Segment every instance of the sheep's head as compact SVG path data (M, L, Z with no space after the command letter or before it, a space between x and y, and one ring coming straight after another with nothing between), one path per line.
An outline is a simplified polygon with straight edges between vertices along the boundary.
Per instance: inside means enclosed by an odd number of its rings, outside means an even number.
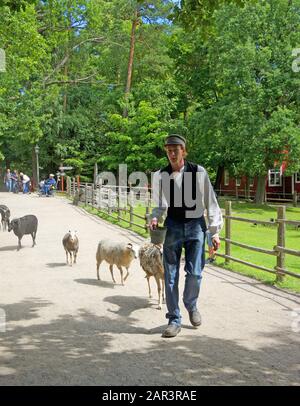
M77 231L70 231L69 229L69 238L71 242L75 242L77 239L77 234L76 236Z
M131 243L129 243L127 244L127 248L130 252L131 250L131 252L135 259L136 258L138 257L139 248Z
M8 224L8 230L9 232L14 229L18 227L18 225L20 222L20 220L18 219L15 219L11 220Z

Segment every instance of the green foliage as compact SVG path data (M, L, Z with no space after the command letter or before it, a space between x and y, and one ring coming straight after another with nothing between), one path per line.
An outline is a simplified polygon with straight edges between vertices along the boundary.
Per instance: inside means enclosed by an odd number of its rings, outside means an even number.
M6 51L7 70L0 74L0 157L6 164L31 170L34 144L39 143L41 170L47 173L56 171L61 163L74 162L75 171L88 179L92 178L94 165L97 161L100 170L117 170L119 163L127 163L130 171L152 171L165 164L166 160L162 145L164 136L171 131L184 134L188 140L189 158L206 166L213 176L217 168L227 167L234 174L264 175L275 162L279 165L288 159L288 171L298 170L300 165L299 100L300 77L292 71L292 49L299 47L300 35L298 31L300 0L231 1L215 0L205 2L185 0L179 3L167 0L140 1L106 0L82 0L20 1L1 1L0 47ZM130 95L124 95L127 77L132 20L138 18ZM128 118L121 117L126 105Z
M165 159L162 151L163 139L167 134L162 128L163 124L159 118L159 109L151 106L150 102L141 101L136 110L129 118L122 118L121 114L111 114L109 123L111 130L105 134L107 155L103 155L99 160L107 169L116 171L120 163L127 164L129 173L138 170L148 173L160 167Z
M224 4L214 13L212 34L208 40L200 41L201 37L200 33L190 34L186 43L181 32L177 33L179 40L174 43L180 50L178 58L180 78L188 77L185 83L191 94L190 99L194 104L195 111L191 111L189 121L189 138L194 156L203 156L206 164L211 167L226 166L236 174L264 175L275 162L279 165L288 160L290 171L299 169L300 138L299 121L299 97L295 89L296 84L295 75L292 70L292 51L300 42L300 32L296 29L299 17L296 9L300 7L300 2L274 1L247 2L242 9L230 4Z

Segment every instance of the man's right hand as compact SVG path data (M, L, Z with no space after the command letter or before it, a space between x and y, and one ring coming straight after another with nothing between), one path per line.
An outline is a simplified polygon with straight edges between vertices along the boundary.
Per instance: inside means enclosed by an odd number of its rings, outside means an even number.
M157 218L152 218L149 224L149 228L152 230L156 229L158 225L158 221Z

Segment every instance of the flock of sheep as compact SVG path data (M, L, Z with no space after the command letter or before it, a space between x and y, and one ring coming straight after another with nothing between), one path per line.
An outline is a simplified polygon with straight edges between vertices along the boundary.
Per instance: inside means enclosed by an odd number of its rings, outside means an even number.
M140 247L137 247L130 243L117 242L109 240L101 240L98 245L96 255L96 268L98 281L100 280L99 269L102 261L106 261L109 265L110 270L113 282L116 283L113 272L113 266L116 265L120 272L121 278L121 284L123 285L129 275L129 268L131 263L135 258L139 257L141 267L145 272L148 285L149 297L152 297L149 279L153 276L156 281L158 292L158 309L161 309L161 303L164 302L164 272L162 262L162 246L147 242ZM3 230L13 231L18 238L18 251L21 247L21 240L24 235L31 235L33 243L32 248L36 244L35 242L38 224L38 218L34 215L28 215L10 220L10 211L8 207L4 205L0 205L1 224ZM75 231L69 231L63 238L62 242L66 255L66 263L72 266L76 263L79 246L79 240ZM126 268L126 276L123 275L123 268Z

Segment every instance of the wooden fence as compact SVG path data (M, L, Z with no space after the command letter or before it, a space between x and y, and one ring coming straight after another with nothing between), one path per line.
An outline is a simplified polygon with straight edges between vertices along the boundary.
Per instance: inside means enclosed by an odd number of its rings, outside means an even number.
M95 185L91 183L83 183L79 184L74 178L67 178L67 193L74 198L77 197L78 201L97 209L99 212L117 220L118 222L123 221L129 224L130 227L135 226L148 232L148 219L150 214L151 198L148 188L105 185ZM134 202L139 203L145 208L145 214L141 215L134 212ZM136 218L144 220L144 225L139 224L134 221ZM123 216L125 214L129 214L129 220ZM113 214L117 212L117 216Z
M298 251L286 248L285 244L286 238L286 225L289 224L300 227L300 221L286 220L286 210L285 206L277 206L277 218L272 221L266 221L249 219L241 217L232 216L231 202L227 200L225 208L225 213L224 217L225 221L225 238L219 238L225 242L225 255L217 253L216 255L225 259L225 263L232 261L246 265L253 268L271 273L276 274L276 281L282 281L284 275L289 275L300 279L300 275L289 271L285 267L285 255L287 254L300 257L300 251ZM231 230L232 221L238 221L256 224L260 224L277 227L277 244L271 249L266 249L245 244L232 240L232 234ZM231 255L231 246L233 245L267 255L276 256L276 264L273 269L271 269L261 266L236 258Z
M225 244L225 254L216 253L216 255L225 259L225 263L228 264L232 261L263 271L276 274L276 281L281 281L286 274L299 279L300 275L289 271L285 268L285 254L300 257L300 251L298 251L286 248L286 225L291 224L300 228L300 221L295 221L287 220L285 206L278 206L277 211L277 218L272 221L264 221L232 216L231 201L226 201L224 220L225 230L225 238L220 238ZM85 204L96 208L102 213L120 221L128 223L130 227L135 226L148 232L148 221L151 205L151 197L148 188L141 188L105 185L95 185L91 183L83 183L79 184L75 179L67 178L67 193L71 196L75 197L77 195L78 200ZM232 221L240 221L255 224L259 224L277 227L277 245L270 249L266 249L249 245L232 240ZM237 246L241 248L276 257L276 263L273 270L271 269L236 258L231 255L231 245ZM145 208L145 214L141 215L134 213L134 207L132 203L132 193L139 194L139 199ZM136 217L145 221L143 225L134 222ZM129 220L121 216L125 213L129 213ZM112 214L117 212L117 216Z

